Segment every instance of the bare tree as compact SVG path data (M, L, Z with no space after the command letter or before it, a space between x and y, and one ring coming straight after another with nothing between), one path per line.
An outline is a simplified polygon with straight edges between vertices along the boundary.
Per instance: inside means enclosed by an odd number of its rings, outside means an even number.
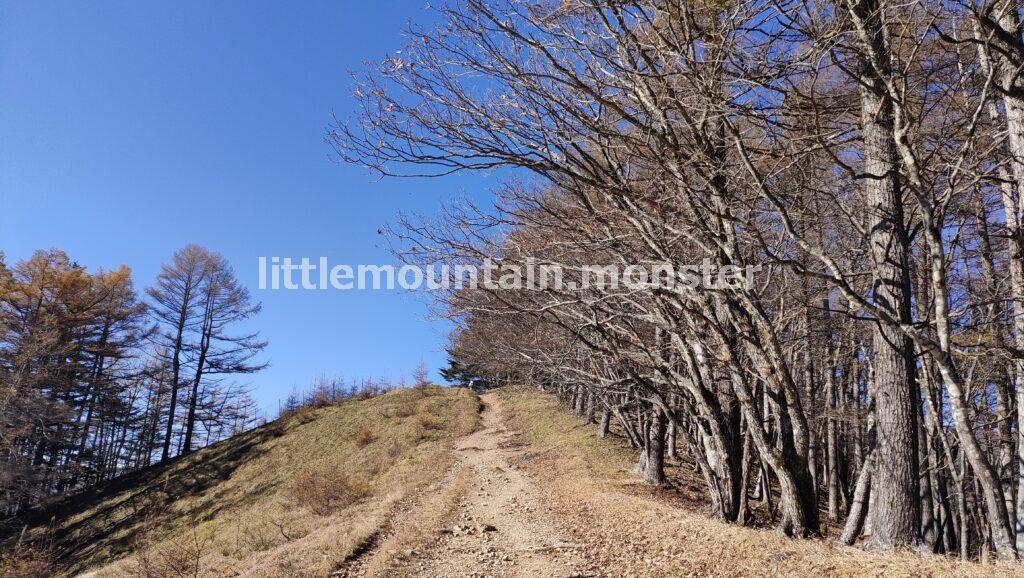
M329 138L342 158L388 175L444 175L455 171L513 167L525 176L502 190L496 210L457 204L435 221L408 219L396 231L403 259L422 262L554 265L568 280L581 281L586 263L628 265L707 262L716 267L761 265L761 276L731 290L655 285L642 290L574 285L519 291L496 287L448 292L439 304L460 325L452 350L456 360L498 383L529 381L557 394L586 421L592 407L603 407L602 432L615 425L640 453L641 473L663 453L662 415L703 477L719 517L749 522L750 483L781 530L794 536L818 533L818 495L826 496L832 520L848 513L844 540L887 550L924 543L935 551L1014 558L1021 535L1022 439L1021 326L1020 156L1016 126L1022 48L1019 10L1013 2L753 2L731 5L709 2L573 0L541 4L519 0L470 0L442 9L443 23L437 30L414 30L409 46L368 73L356 93L364 108L357 122L337 125Z
M197 413L197 408L201 403L201 385L203 378L254 373L266 367L267 363L252 363L252 359L265 349L267 342L259 340L258 332L236 335L229 334L231 326L249 319L262 309L259 303L253 304L248 290L239 284L229 263L219 253L207 252L206 257L205 275L198 289L197 310L201 315L195 329L197 342L188 344L188 349L195 357L194 368L185 426L184 440L180 452L184 455L192 452Z

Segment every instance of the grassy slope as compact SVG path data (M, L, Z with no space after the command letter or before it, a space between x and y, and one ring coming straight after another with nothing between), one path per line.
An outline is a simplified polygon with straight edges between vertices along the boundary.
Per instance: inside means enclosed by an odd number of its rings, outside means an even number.
M351 400L335 406L306 411L209 447L170 465L141 471L91 495L80 495L47 511L51 524L36 527L29 535L47 540L62 573L75 574L91 569L99 576L174 575L183 571L189 576L197 565L201 575L326 575L375 535L397 503L439 479L452 462L450 441L478 427L478 399L467 390L433 388L400 390L365 400ZM355 503L335 502L315 513L316 491L341 481ZM303 478L309 490L299 491Z
M54 521L47 531L44 523L31 530L35 538L47 534L63 574L87 572L95 576L192 575L195 565L203 576L324 576L377 537L400 506L438 484L453 460L450 441L478 427L478 400L466 390L405 390L303 413L212 446L169 465L139 472L93 494L79 496L48 511ZM518 463L534 476L571 538L588 545L585 555L610 575L894 575L1015 575L1016 565L984 565L905 553L879 555L834 545L830 540L789 540L765 529L741 528L711 520L699 506L699 489L689 475L675 475L684 482L672 491L645 487L629 471L635 456L620 441L598 439L594 426L582 426L549 396L526 390L502 391L510 424L529 445ZM431 539L438 520L466 485L456 480L423 511L390 530L377 549L390 552ZM353 503L326 514L314 513L308 496L296 494L297 479L354 480L364 494ZM373 557L368 573L386 575L387 557Z
M1017 564L985 565L911 553L875 554L854 548L837 546L832 540L791 540L768 529L743 528L712 520L696 503L692 482L685 483L681 493L651 489L638 482L637 476L628 473L636 458L619 440L598 438L595 426L582 426L551 396L524 389L502 392L511 423L531 447L520 464L537 477L547 491L552 506L576 540L588 544L591 561L612 575L633 576L656 575L697 575L870 576L1021 575Z

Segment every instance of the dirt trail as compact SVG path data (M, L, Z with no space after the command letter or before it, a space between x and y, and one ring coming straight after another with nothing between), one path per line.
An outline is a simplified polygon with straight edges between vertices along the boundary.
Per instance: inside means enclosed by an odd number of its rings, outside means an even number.
M627 471L634 458L629 450L606 452L608 439L597 442L595 428L584 428L554 400L516 391L484 394L483 429L457 441L455 463L438 482L399 506L367 547L338 575L347 576L509 577L688 576L1021 576L1014 563L1002 566L954 562L939 556L920 556L910 551L878 555L854 548L836 546L832 540L790 540L772 531L728 525L707 516L706 507L697 501L683 501L668 488L649 488ZM507 420L502 405L510 405L515 415ZM509 431L508 427L530 429L529 433Z
M459 440L456 447L457 462L440 483L407 507L396 512L381 535L336 575L359 576L378 574L381 566L375 558L388 557L392 560L383 564L386 575L411 573L417 576L446 577L585 577L594 575L582 569L586 567L578 555L580 545L567 541L543 500L539 489L527 475L510 463L518 451L504 423L500 398L495 393L481 396L484 405L481 429ZM436 529L429 543L398 553L388 549L395 529L422 516L422 512L439 506L441 501L449 502L444 526Z
M428 558L421 569L425 575L436 576L587 576L578 569L582 566L574 551L580 546L566 541L544 504L537 486L522 472L509 463L516 450L509 443L512 436L503 423L501 401L497 394L487 394L481 397L485 408L482 415L483 428L459 441L456 449L460 460L460 467L468 469L472 477L468 493L462 496L456 522L443 536L439 544L426 553Z

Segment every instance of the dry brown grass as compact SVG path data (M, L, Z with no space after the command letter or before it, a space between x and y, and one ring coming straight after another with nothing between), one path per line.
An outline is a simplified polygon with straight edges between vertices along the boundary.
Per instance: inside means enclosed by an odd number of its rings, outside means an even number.
M421 414L417 416L416 423L425 430L429 430L433 431L442 429L444 426L443 420L435 416L427 414Z
M401 404L395 407L393 411L393 415L400 418L410 417L416 413L416 405L410 399L410 403Z
M361 448L366 446L373 442L376 438L376 437L369 427L362 427L355 434L353 440L357 446Z
M0 557L0 578L47 578L53 575L53 564L44 553L32 551L30 552L23 552L16 555L6 554Z
M296 505L308 508L319 516L327 516L342 509L371 494L371 488L366 479L356 475L348 475L335 471L310 468L297 472L293 481L291 493Z
M501 392L510 421L532 448L519 464L533 474L545 490L555 514L565 521L567 531L578 541L587 543L590 561L609 575L792 576L1020 576L1020 565L1011 563L983 564L906 552L879 554L837 545L832 539L798 540L782 537L771 529L744 528L711 519L703 508L685 507L662 491L652 490L628 472L635 456L620 440L599 438L595 426L583 427L551 397L531 389Z
M52 555L47 548L37 546L33 547L28 545L25 540L25 533L23 530L18 539L9 551L0 554L0 578L46 578L52 575L53 571Z
M418 390L398 390L361 400L353 399L331 406L296 413L288 418L199 451L183 459L125 481L120 488L90 500L66 503L57 525L62 555L54 574L69 575L95 569L95 576L138 576L143 570L153 575L192 558L196 536L200 540L199 575L321 576L329 574L361 543L380 529L394 504L440 479L453 460L451 441L478 427L478 399L465 390L431 387ZM426 430L417 419L400 416L410 407L413 416L428 415L433 429ZM42 527L29 532L41 537Z

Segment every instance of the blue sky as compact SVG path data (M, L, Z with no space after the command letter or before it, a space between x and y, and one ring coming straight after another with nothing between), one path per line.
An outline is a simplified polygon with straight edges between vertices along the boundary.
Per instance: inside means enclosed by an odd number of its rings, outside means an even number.
M47 2L0 0L0 248L12 263L41 248L58 247L88 268L130 265L139 290L152 282L161 264L179 247L194 242L222 252L265 307L256 324L270 343L267 354L272 366L260 375L248 378L261 405L272 413L292 386L304 386L320 373L348 377L409 375L421 360L435 370L444 364L445 324L430 320L423 297L399 291L257 291L258 256L329 257L332 263L390 263L394 261L377 229L394 221L399 211L434 213L447 198L464 195L485 199L495 184L480 174L444 179L379 180L364 169L334 162L323 137L333 113L344 119L354 114L351 73L401 47L406 22L430 23L434 18L425 0L148 2L136 1Z

